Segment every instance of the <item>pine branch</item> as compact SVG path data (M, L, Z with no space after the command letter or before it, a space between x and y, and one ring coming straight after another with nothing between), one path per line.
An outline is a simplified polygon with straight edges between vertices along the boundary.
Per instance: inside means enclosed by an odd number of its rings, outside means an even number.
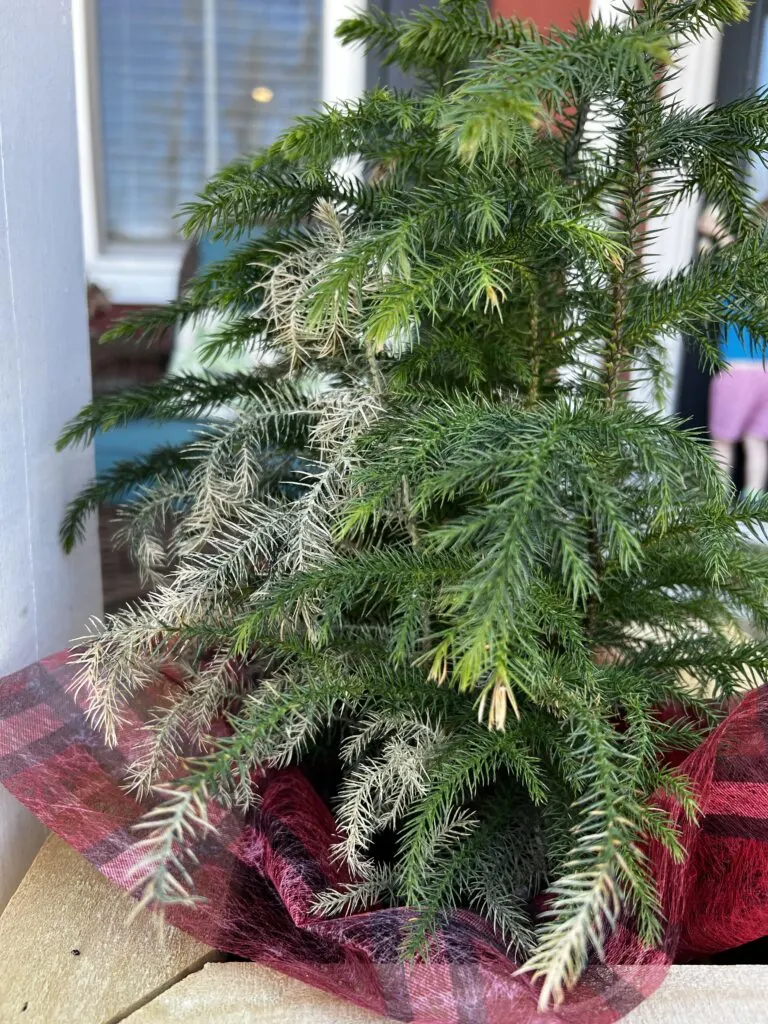
M464 67L474 59L504 46L515 45L530 37L533 31L529 26L516 19L495 17L488 8L471 0L450 0L437 8L425 7L414 10L408 17L394 18L376 8L341 22L335 34L346 44L362 44L366 53L377 49L384 54L383 64L395 64L405 71L412 70L438 82L447 81L453 71Z
M536 980L543 979L539 1003L543 1009L552 1001L561 1002L567 989L574 985L586 964L590 949L602 955L605 936L617 925L624 900L630 900L643 927L643 937L646 942L657 942L660 937L659 907L657 898L637 844L643 828L644 816L639 808L627 805L624 800L625 787L619 783L625 761L598 722L585 720L574 733L574 739L581 738L583 746L577 753L585 765L583 776L587 791L579 802L580 821L575 831L573 849L564 867L566 874L551 886L552 901L544 915L547 922L538 932L538 945L523 968Z
M167 787L156 787L156 791L167 799L148 813L135 827L148 835L132 847L139 858L131 869L131 880L140 894L134 913L146 907L162 908L170 905L193 906L200 901L191 890L194 884L188 863L193 867L198 860L191 849L199 834L216 831L207 818L208 795L203 785L196 789L183 790Z
M312 156L318 165L324 165L322 172L304 175L287 166L279 154L279 148L289 148L288 140L275 144L275 158L260 157L235 163L221 171L209 182L195 201L183 207L184 231L187 237L198 237L205 234L217 239L234 240L265 226L279 224L289 227L297 225L312 212L321 199L354 210L365 210L371 200L372 187L354 178L350 179L330 170L331 163L347 154L339 141L329 147L325 161L312 150Z
M184 295L178 300L159 307L150 307L134 310L118 319L100 337L99 344L123 341L133 341L137 344L154 342L166 331L173 330L188 322L207 317L214 313L228 317L246 311L249 316L256 316L261 301L258 286L269 272L269 264L275 257L276 238L268 236L239 245L225 260L216 261L199 271L186 285Z
M194 456L187 446L162 446L145 456L131 460L120 460L106 472L98 476L73 499L67 507L60 528L60 540L64 551L68 553L84 539L87 520L102 504L116 504L129 499L143 488L150 488L170 479L175 479L190 472L195 462Z
M268 371L262 375L244 372L200 376L188 373L166 377L156 383L123 389L98 396L66 425L57 442L57 451L72 446L90 444L98 432L113 429L139 419L149 419L155 421L200 419L218 405L228 405L251 401L269 401L275 397L296 401L301 401L290 386L282 385L278 388L270 382Z
M570 34L552 29L546 39L535 36L478 64L463 75L463 81L451 97L443 128L453 138L459 158L471 161L481 154L495 163L523 156L540 125L587 98L593 101L616 93L622 83L633 76L646 86L651 83L655 61L666 65L670 60L667 32L650 22L643 22L630 29L617 24L607 25L598 20L588 24L578 22ZM573 87L578 80L580 97L574 98Z

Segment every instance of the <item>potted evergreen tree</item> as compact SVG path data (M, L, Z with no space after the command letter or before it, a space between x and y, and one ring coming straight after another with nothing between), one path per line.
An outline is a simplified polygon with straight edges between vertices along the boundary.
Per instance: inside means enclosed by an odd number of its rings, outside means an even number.
M68 510L61 536L70 548L97 502L127 493L122 535L155 588L146 599L102 623L83 649L80 677L92 718L114 742L124 707L173 663L174 685L155 710L130 781L142 793L170 774L174 787L146 842L146 898L160 903L191 899L184 884L185 830L200 826L207 797L245 806L257 798L256 770L329 755L340 770L330 794L352 883L319 899L317 913L331 915L381 903L414 908L402 954L420 955L441 916L457 906L474 908L542 982L542 999L560 998L624 913L648 945L661 939L661 909L644 850L653 841L683 859L679 822L696 814L695 793L666 757L695 747L723 714L724 702L768 669L767 644L733 629L748 622L761 631L768 618L768 556L743 533L758 534L768 511L764 498L735 495L699 436L634 399L639 379L664 389L666 337L684 331L713 367L721 362L714 325L734 324L760 346L768 336L768 247L748 183L747 163L768 149L768 104L756 95L718 109L687 109L674 98L675 59L685 41L746 14L742 0L649 0L614 23L579 22L566 34L491 15L482 0L446 0L395 20L375 9L341 24L342 39L382 53L422 83L410 94L375 88L356 101L300 119L267 152L222 170L187 210L186 232L249 240L193 280L179 302L121 323L112 337L137 336L214 312L227 318L203 353L253 352L253 372L170 377L157 384L99 397L64 429L61 446L90 442L95 433L137 417L188 419L225 402L236 414L195 443L117 467L86 490ZM716 206L735 241L661 280L649 271L657 219L691 197ZM227 714L229 736L210 741L213 722Z

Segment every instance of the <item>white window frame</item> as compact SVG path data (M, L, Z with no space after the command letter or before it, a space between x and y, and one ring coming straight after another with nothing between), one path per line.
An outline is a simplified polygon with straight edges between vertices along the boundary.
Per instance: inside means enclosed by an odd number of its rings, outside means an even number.
M105 240L99 182L101 155L99 150L98 63L95 48L95 10L93 0L72 0L73 37L84 251L87 279L104 289L114 303L129 305L165 303L177 295L179 270L185 249L184 243L172 244L112 243ZM334 33L338 21L366 7L364 0L324 0L322 35L322 102L331 103L357 98L365 88L365 56L359 47L342 47ZM209 164L215 157L212 152L207 155ZM278 4L282 0L267 0Z

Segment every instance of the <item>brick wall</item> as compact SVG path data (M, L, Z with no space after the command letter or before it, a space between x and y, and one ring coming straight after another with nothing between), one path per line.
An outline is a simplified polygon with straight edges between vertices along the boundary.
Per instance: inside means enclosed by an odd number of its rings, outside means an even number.
M514 15L534 21L539 27L544 28L550 25L555 25L561 28L567 28L577 16L587 17L590 9L589 0L491 0L491 5L494 11L505 16Z

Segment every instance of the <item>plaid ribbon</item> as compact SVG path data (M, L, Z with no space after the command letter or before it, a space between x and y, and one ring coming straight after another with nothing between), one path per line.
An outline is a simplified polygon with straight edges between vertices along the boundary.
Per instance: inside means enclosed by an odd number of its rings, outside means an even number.
M193 907L174 906L165 912L172 923L217 950L267 965L390 1018L414 1024L614 1024L659 985L670 962L704 956L768 935L768 688L751 691L713 734L679 766L694 782L702 813L697 825L680 823L689 857L680 866L658 849L648 851L667 920L662 948L644 951L629 925L621 926L608 944L604 963L592 965L561 1008L538 1012L536 986L521 975L488 925L472 913L457 912L445 918L428 961L403 964L397 955L410 910L377 910L325 921L309 913L315 894L344 879L329 853L337 838L331 814L302 774L293 768L268 776L260 805L244 817L212 804L209 815L217 828L196 840L193 876L196 891L205 901ZM144 710L134 707L114 749L105 747L69 689L75 669L64 651L0 681L0 782L48 827L73 846L118 887L129 889L139 835L132 827L152 803L138 801L121 787L131 753L142 734Z

